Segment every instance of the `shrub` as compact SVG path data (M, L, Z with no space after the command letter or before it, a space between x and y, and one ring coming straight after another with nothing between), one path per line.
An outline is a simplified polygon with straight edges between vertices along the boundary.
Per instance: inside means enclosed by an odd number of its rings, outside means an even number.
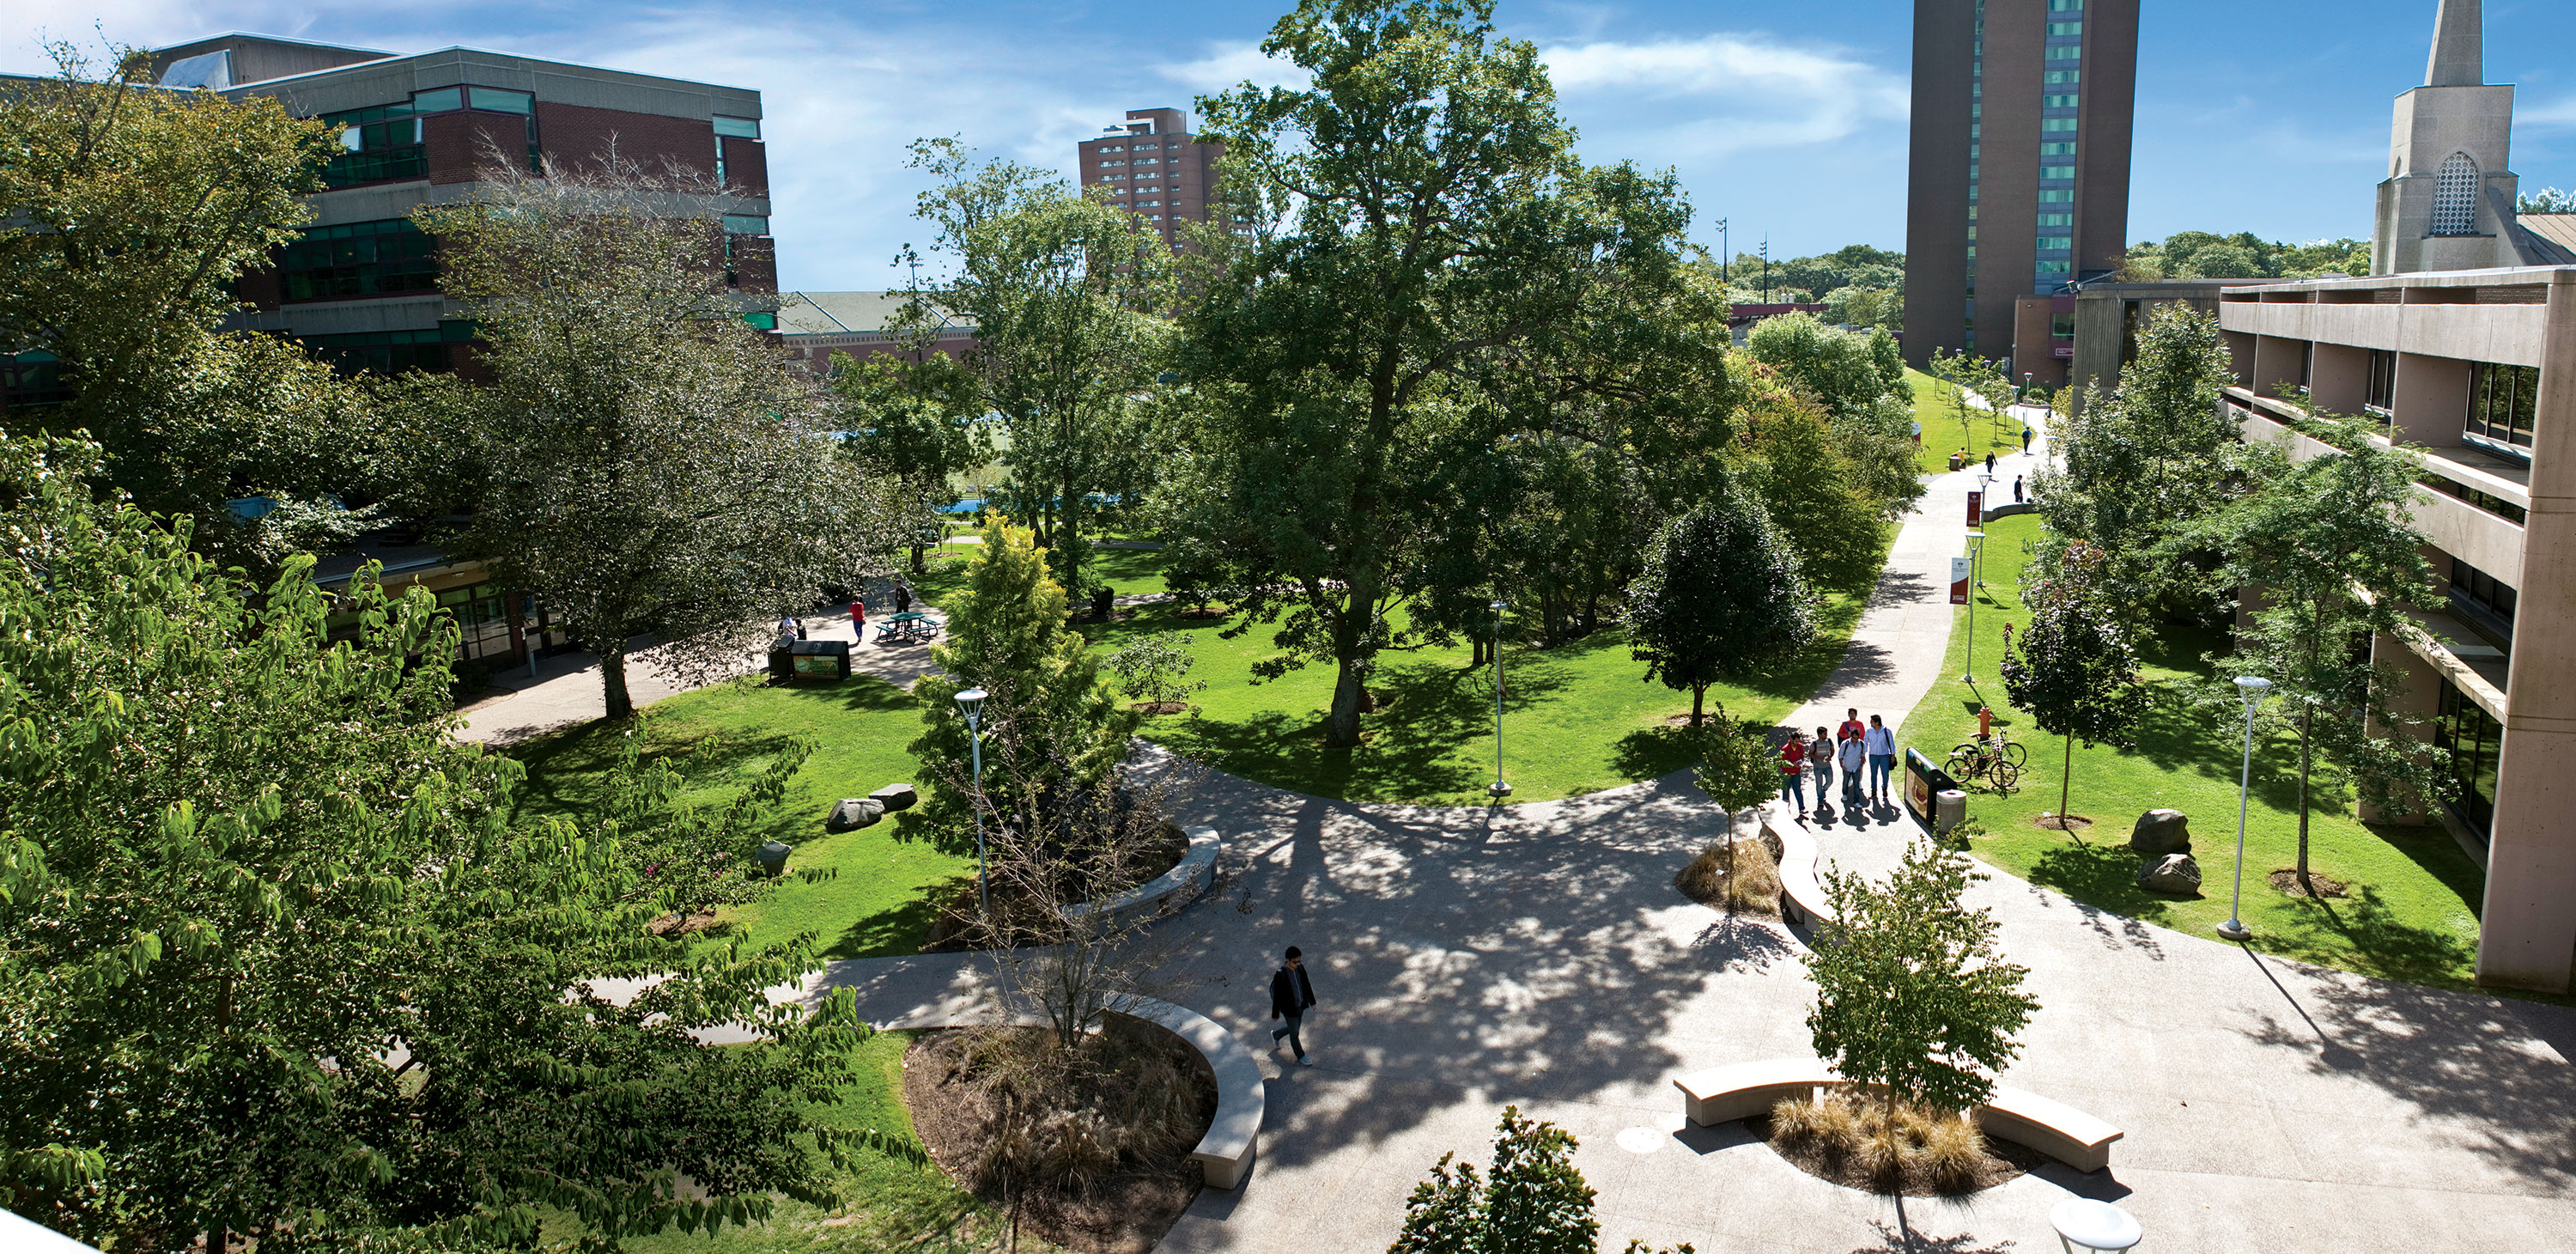
M1781 888L1776 862L1764 842L1748 837L1709 843L1676 877L1676 887L1690 899L1740 913L1776 915Z

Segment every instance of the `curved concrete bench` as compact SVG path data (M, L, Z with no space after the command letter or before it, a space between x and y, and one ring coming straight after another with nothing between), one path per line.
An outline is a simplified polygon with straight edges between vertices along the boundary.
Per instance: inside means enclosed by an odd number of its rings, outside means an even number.
M1691 1073L1675 1079L1674 1084L1684 1095L1685 1115L1692 1124L1710 1126L1766 1113L1780 1100L1791 1098L1810 1100L1818 1088L1841 1082L1820 1060L1777 1060L1738 1064Z
M1187 1008L1142 997L1127 999L1116 1013L1155 1024L1189 1042L1207 1060L1216 1083L1218 1105L1209 1129L1189 1157L1201 1165L1204 1181L1209 1187L1228 1190L1238 1187L1252 1163L1266 1109L1266 1086L1255 1056L1220 1025Z
M2066 1105L2022 1090L1997 1085L1988 1101L1970 1114L1986 1135L2027 1146L2087 1173L2108 1168L2111 1144L2125 1137L2120 1129ZM1690 1123L1707 1126L1761 1115L1782 1099L1810 1100L1820 1090L1848 1083L1815 1060L1776 1060L1732 1065L1688 1074L1673 1081L1683 1094L1685 1114Z
M1108 898L1079 903L1062 909L1061 915L1070 922L1104 913L1114 922L1123 922L1138 915L1158 916L1180 908L1213 885L1216 862L1221 852L1221 838L1213 828L1199 828L1188 831L1188 847L1177 865L1162 875L1135 888Z
M1820 851L1811 831L1788 816L1784 803L1769 803L1761 810L1764 829L1779 840L1783 851L1777 872L1782 886L1782 915L1784 921L1796 925L1819 921L1830 922L1835 918L1816 873Z

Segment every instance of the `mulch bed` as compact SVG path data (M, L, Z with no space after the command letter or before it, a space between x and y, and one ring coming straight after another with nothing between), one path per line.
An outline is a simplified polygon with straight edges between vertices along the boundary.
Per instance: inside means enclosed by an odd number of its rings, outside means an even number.
M1019 1224L1029 1234L1079 1254L1148 1254L1193 1201L1202 1186L1200 1170L1185 1145L1161 1161L1135 1165L1098 1181L1086 1192L1068 1193L1033 1189L1020 1197ZM946 1063L965 1042L961 1031L924 1032L906 1051L904 1094L919 1139L941 1169L984 1202L1002 1208L1009 1203L998 1182L967 1180L960 1169L974 1161L974 1150L992 1137L993 1123L965 1085L941 1082L951 1069ZM1133 1046L1164 1052L1190 1076L1206 1119L1212 1121L1218 1103L1214 1079L1204 1059L1189 1044L1158 1028L1121 1029Z
M1756 1116L1743 1122L1784 1160L1815 1177L1853 1189L1880 1194L1899 1192L1874 1176L1853 1157L1813 1140L1792 1141L1774 1136L1769 1116ZM2035 1150L1995 1138L1986 1139L1986 1161L1972 1187L1965 1189L1938 1188L1923 1165L1909 1161L1901 1183L1902 1194L1911 1197L1955 1196L1981 1191L2007 1182L2053 1160Z
M2032 819L2032 825L2043 830L2064 831L2083 831L2093 826L2094 820L2087 816L2043 814Z
M2349 883L2325 875L2312 869L2308 874L2309 887L2304 888L2300 885L2296 867L2275 870L2267 877L2273 888L2284 893L2322 898L2343 898L2349 896L2351 888Z
M1187 712L1192 706L1186 702L1133 702L1130 707L1146 715L1162 715Z

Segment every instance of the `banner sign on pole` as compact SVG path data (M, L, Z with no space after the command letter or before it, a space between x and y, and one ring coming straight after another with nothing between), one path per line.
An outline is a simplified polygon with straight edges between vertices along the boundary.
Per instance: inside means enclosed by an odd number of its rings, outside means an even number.
M1981 527L1984 521L1982 509L1983 499L1983 492L1979 490L1972 490L1967 493L1966 521L1969 527L1974 528Z
M1968 557L1955 557L1951 560L1949 603L1955 605L1969 604L1972 563Z

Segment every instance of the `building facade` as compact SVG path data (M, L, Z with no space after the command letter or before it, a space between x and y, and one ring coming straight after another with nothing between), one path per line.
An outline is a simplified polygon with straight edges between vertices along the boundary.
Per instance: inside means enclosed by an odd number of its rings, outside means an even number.
M2576 748L2576 496L2576 267L2545 267L2309 281L2224 289L2217 310L2236 379L2223 401L2248 438L2283 444L2301 459L2333 452L2297 428L2309 409L2371 417L2389 438L2420 447L2426 468L2412 518L2424 535L2440 598L2413 611L2420 629L2371 642L2372 658L2404 676L2390 707L2423 722L2432 740L2451 752L2460 797L2427 815L2367 814L2365 820L2441 823L2486 869L2477 970L2481 982L2563 993L2576 969L2576 777L2565 768ZM2282 387L2304 390L2304 403L2279 398Z
M2073 347L2072 309L2047 308L2035 319L2020 306L2025 297L2055 297L2067 284L2116 272L2125 257L2139 0L1919 0L1915 8L1904 353L1918 367L1942 349L2011 360L2011 372L2054 385L2064 382Z
M1221 144L1199 141L1189 132L1187 115L1176 108L1129 110L1125 122L1078 144L1079 181L1084 188L1105 187L1112 203L1131 211L1158 230L1167 246L1181 242L1179 222L1209 220L1211 196L1217 192L1217 165L1222 156Z
M407 55L248 34L228 34L156 50L151 55L161 85L276 97L291 114L345 123L344 152L325 169L326 190L308 198L315 215L298 240L279 250L274 270L245 276L243 326L294 337L352 371L451 370L463 361L473 332L460 306L440 293L434 243L407 219L420 204L461 201L473 195L479 165L494 154L578 167L614 149L624 158L654 166L668 161L715 173L738 191L722 206L728 237L727 275L757 325L774 325L775 261L768 225L769 194L759 92L462 48Z
M2509 168L2514 87L2483 83L2481 0L2440 0L2425 83L2398 96L2394 111L2388 178L2378 185L2372 252L2372 274L2379 275L2565 263L2576 259L2559 243L2526 229L2518 219L2518 178Z

